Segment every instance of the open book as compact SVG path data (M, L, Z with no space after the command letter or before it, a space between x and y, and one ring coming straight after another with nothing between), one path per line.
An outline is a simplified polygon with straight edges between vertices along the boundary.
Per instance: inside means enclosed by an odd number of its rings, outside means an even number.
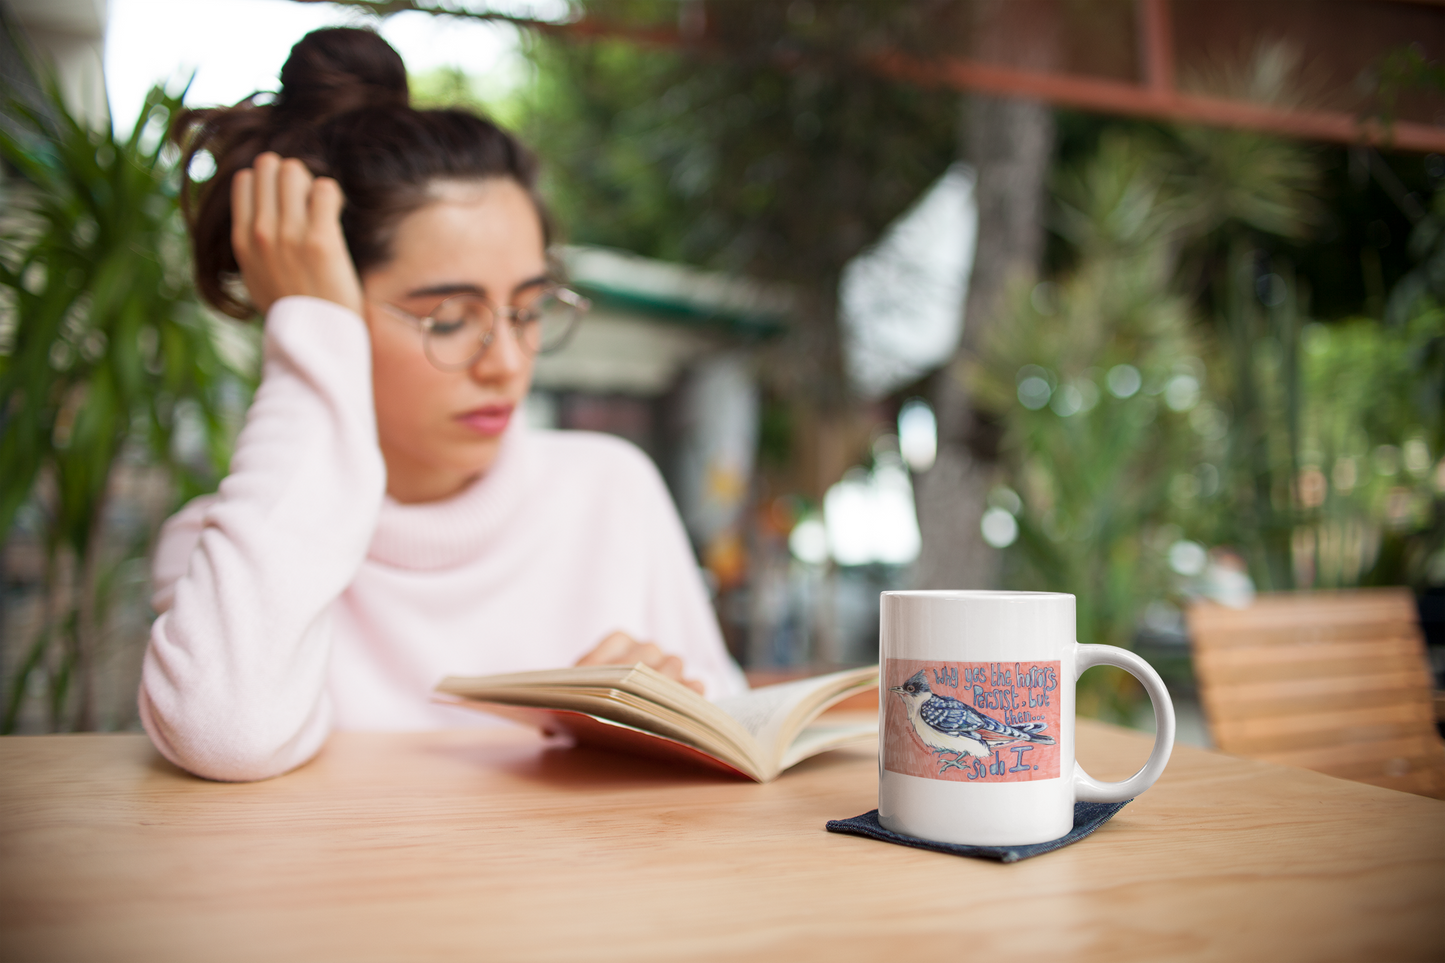
M836 722L814 722L827 707L878 685L877 665L753 689L743 694L712 702L641 663L633 666L591 666L481 677L448 677L436 688L438 698L574 737L577 742L710 764L764 783L804 759L833 748L870 742L877 736L876 718L841 718Z

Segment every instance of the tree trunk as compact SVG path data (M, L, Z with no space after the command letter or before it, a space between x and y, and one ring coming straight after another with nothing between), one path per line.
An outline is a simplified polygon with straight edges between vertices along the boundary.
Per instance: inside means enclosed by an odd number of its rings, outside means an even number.
M998 553L982 539L980 525L988 491L996 477L996 442L991 427L976 415L962 374L966 362L978 354L986 342L988 330L1001 311L1006 288L1037 273L1043 248L1045 213L1045 182L1054 147L1054 124L1051 109L1041 103L974 95L965 100L964 155L977 174L978 239L964 313L965 321L958 350L952 362L936 375L933 400L938 423L938 451L934 466L916 479L915 496L923 538L916 579L919 588L974 589L995 587L999 578Z

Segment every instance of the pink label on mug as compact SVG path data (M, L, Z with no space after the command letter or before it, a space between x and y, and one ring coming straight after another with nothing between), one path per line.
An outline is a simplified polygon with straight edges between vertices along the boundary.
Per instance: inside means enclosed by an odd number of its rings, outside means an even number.
M885 699L884 768L895 773L960 782L1015 782L1057 778L1060 774L1060 662L951 662L887 659L880 696Z

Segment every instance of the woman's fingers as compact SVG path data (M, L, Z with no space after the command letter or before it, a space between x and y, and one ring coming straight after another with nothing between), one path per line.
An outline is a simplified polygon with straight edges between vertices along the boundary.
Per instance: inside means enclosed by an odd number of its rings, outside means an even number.
M277 300L295 294L327 299L361 314L363 306L362 289L339 223L344 200L340 187L332 178L314 178L303 161L267 151L256 156L252 168L238 172L232 182L232 246L253 304L264 313Z
M655 664L651 662L647 663L667 677L683 684L700 694L704 693L703 683L684 677L684 671L685 667L682 659L676 656L663 653L660 663Z
M244 273L250 253L250 243L254 217L254 171L249 168L238 171L234 176L231 185L232 228L231 235L232 248L238 263Z
M578 661L577 665L594 665L627 664L626 657L636 647L636 643L623 632L614 632L600 642L597 646Z
M232 249L252 304L264 314L274 300L269 275L255 245L256 222L256 171L249 168L237 172L232 179Z
M702 683L684 677L684 663L679 657L666 653L653 643L638 643L625 633L614 632L578 661L577 665L631 665L640 662L702 694L704 690Z
M280 295L274 262L275 249L276 199L275 179L280 157L270 152L258 155L251 168L237 172L232 181L232 248L252 303L263 315Z
M277 176L277 228L279 237L283 245L290 248L299 248L306 240L309 234L309 200L313 179L303 162L289 157L281 162Z
M251 244L258 253L264 256L274 252L277 237L278 213L278 177L281 160L274 152L263 152L253 161L254 181L254 212L252 221Z
M313 238L325 236L333 231L340 235L340 218L344 200L339 184L334 179L327 177L319 177L312 182L309 197L309 227Z
M306 235L303 241L307 257L315 262L325 280L327 291L322 295L359 313L363 310L363 299L360 281L346 245L340 222L344 201L344 196L338 183L333 178L321 177L312 181L308 195L308 218Z

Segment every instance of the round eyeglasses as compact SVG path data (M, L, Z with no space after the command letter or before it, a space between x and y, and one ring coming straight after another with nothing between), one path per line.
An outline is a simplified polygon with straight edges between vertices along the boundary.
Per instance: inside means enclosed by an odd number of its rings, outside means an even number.
M377 303L422 332L424 353L434 366L447 371L466 369L481 358L496 339L499 319L509 320L516 343L526 352L533 355L555 351L565 346L591 305L588 299L564 287L552 286L545 289L525 306L495 307L482 295L464 294L446 298L425 317L419 317L387 302Z

